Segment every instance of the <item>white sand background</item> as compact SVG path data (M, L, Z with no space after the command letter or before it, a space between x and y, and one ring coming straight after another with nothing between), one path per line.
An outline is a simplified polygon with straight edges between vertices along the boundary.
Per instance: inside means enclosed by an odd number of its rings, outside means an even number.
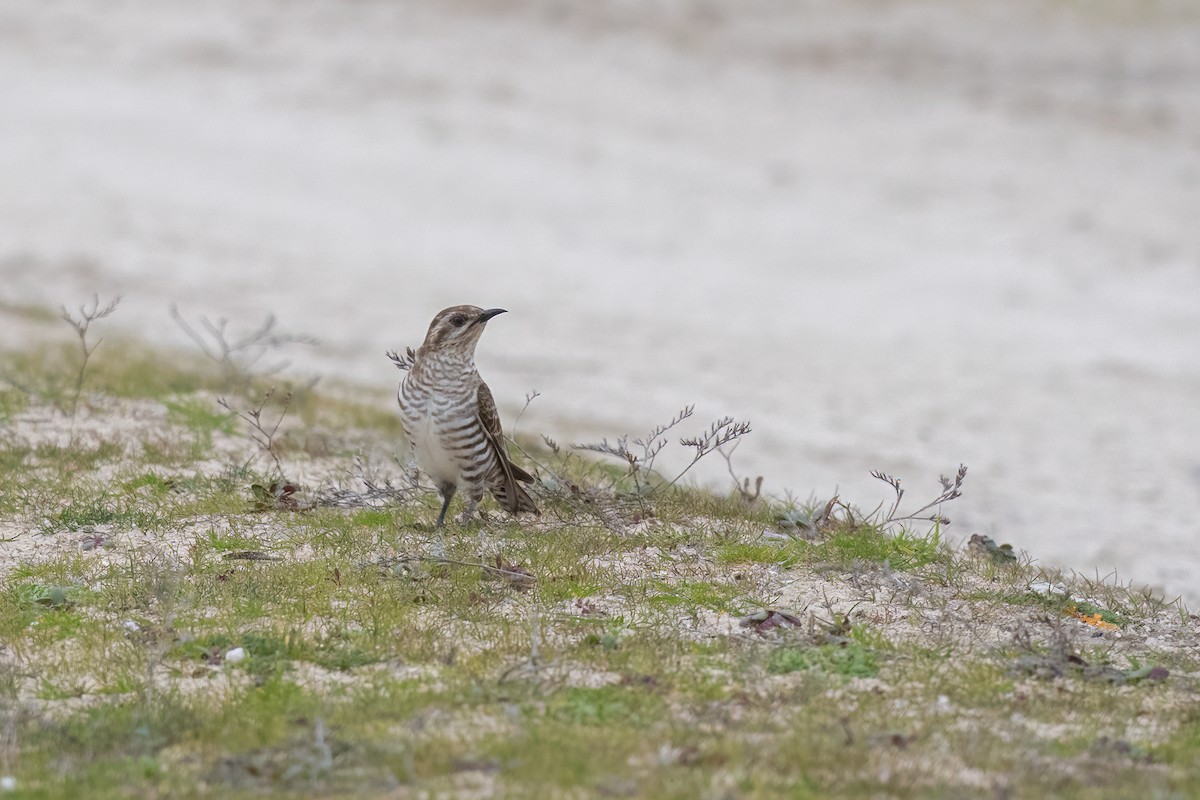
M698 410L688 434L722 413L752 420L755 432L735 456L739 470L764 476L770 493L842 497L869 509L887 494L869 469L902 475L914 501L936 495L938 474L970 465L965 497L946 509L959 539L978 531L1028 550L1036 558L1200 598L1200 6L1187 2L761 0L565 2L243 0L205 3L0 1L0 298L53 305L122 292L126 298L113 323L163 344L189 346L168 315L169 304L250 324L274 311L287 329L319 336L323 346L298 357L296 368L383 387L398 378L382 351L418 343L433 312L458 301L510 308L485 337L478 362L511 419L529 389L542 392L521 424L566 442L642 431L693 401Z

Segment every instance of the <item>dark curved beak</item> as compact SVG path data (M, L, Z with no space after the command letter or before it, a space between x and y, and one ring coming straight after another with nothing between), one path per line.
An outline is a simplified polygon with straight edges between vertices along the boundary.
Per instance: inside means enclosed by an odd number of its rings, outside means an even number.
M498 308L491 308L483 311L476 319L473 324L481 324L485 323L492 318L502 313L506 313L506 309Z

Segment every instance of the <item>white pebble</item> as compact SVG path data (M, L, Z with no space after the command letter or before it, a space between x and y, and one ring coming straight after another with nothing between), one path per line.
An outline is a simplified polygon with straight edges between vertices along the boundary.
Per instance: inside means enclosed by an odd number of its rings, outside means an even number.
M7 792L15 791L17 784L16 780L13 776L5 775L0 777L0 791Z
M246 653L243 647L239 647L229 650L225 655L225 663L234 664L242 662L246 657Z
M125 630L132 633L140 631L140 625L136 621L132 620L127 620L123 621L122 626Z

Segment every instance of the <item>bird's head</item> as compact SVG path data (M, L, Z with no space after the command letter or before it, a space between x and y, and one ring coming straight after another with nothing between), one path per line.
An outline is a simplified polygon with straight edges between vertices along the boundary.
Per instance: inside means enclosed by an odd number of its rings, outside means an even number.
M431 323L421 349L443 352L453 352L471 355L488 321L507 310L498 308L486 309L471 305L460 305L447 308L438 313Z

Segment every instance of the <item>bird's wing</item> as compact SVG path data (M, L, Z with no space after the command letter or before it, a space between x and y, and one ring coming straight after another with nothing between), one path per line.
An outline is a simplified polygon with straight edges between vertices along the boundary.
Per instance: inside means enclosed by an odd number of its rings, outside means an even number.
M503 434L501 422L495 404L494 399L487 384L480 382L477 398L478 416L484 431L489 441L498 451L502 455L506 455L506 451L503 445Z
M498 498L503 500L507 510L511 513L516 513L522 504L519 498L525 493L515 484L517 480L533 481L532 477L528 473L512 464L508 456L501 424L492 394L486 384L481 382L477 395L478 416L490 448L494 451L503 474L502 479L503 493L496 493Z
M510 465L514 479L526 483L532 483L536 480L532 475L517 465L510 461Z

